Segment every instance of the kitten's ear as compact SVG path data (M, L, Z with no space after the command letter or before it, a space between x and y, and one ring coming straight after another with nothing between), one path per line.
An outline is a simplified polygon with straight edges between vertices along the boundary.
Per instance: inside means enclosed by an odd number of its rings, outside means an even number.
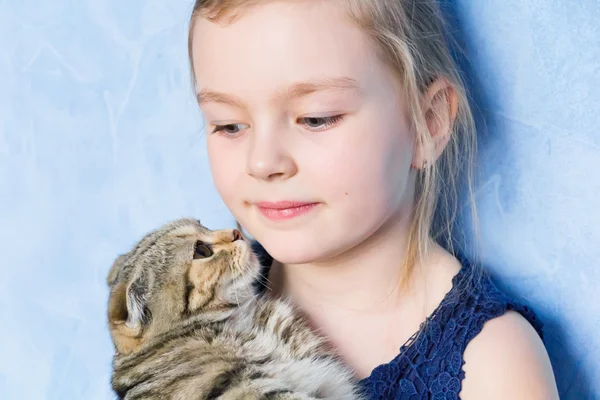
M114 343L119 353L124 354L129 354L139 349L142 341L142 311L145 307L141 303L141 298L135 293L135 289L132 291L133 284L128 287L127 282L119 282L111 288L108 310L109 329Z
M119 255L113 263L110 269L109 273L107 277L107 283L109 286L113 286L115 282L118 275L118 273L123 267L128 257L128 254L121 254L123 255Z

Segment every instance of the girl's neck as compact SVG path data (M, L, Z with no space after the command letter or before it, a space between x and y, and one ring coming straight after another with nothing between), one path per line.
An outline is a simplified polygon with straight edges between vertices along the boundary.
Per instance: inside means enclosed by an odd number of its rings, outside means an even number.
M414 275L409 280L406 285L402 286L403 269L406 256L409 229L408 218L397 218L395 223L383 226L365 241L346 252L326 261L297 265L284 265L275 261L269 275L270 286L275 295L291 298L299 307L307 311L320 309L323 311L339 313L370 313L374 311L383 312L394 310L399 302L406 293L402 288L410 288Z

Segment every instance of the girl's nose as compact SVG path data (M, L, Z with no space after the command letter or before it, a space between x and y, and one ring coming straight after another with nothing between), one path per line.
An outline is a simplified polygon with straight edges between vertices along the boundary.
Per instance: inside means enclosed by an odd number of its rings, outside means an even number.
M296 174L297 168L292 155L287 150L281 140L273 134L267 135L253 135L252 142L249 151L246 169L247 174L259 180L269 181L277 179L286 179Z

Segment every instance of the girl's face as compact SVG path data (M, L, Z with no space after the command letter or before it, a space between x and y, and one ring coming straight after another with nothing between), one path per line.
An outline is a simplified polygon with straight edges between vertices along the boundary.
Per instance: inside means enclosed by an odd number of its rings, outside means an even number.
M272 2L249 9L231 25L221 25L199 18L192 33L194 72L198 84L199 102L206 121L208 153L214 182L226 205L244 228L261 243L274 258L284 263L302 263L327 260L348 251L384 229L389 229L408 219L413 202L414 174L410 173L413 150L413 140L405 97L392 72L380 61L366 35L352 25L335 2L294 1L290 2Z

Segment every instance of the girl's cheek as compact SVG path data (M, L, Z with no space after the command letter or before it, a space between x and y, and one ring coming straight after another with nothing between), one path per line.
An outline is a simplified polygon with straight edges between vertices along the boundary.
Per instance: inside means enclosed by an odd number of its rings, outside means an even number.
M228 173L227 162L222 155L214 148L210 148L208 152L209 154L209 162L211 173L213 180L215 186L221 195L224 195L227 190L228 184Z
M224 157L216 157L214 161L211 164L212 175L215 186L222 197L229 199L240 198L244 196L242 192L245 169L243 165L237 160Z

